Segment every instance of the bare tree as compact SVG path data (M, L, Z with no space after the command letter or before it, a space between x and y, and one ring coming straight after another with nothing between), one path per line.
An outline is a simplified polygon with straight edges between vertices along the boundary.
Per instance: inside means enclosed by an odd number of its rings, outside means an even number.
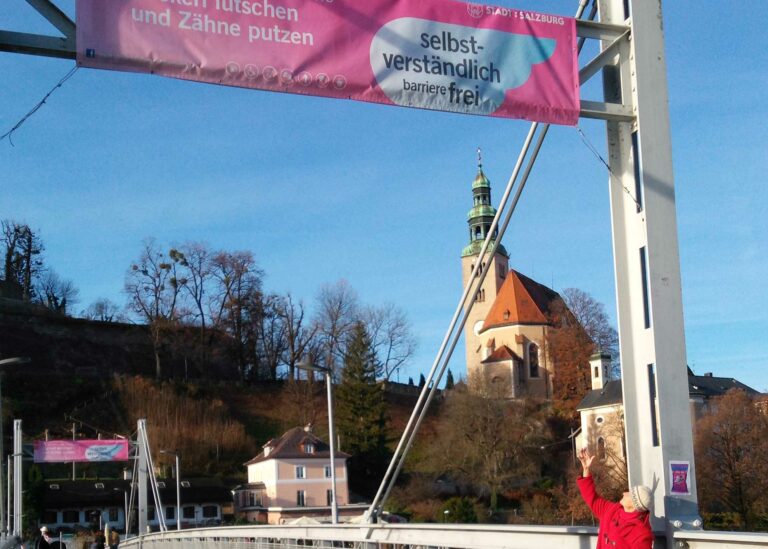
M610 324L604 305L595 299L589 294L577 288L567 288L560 293L569 310L595 345L594 351L602 351L610 354L612 358L613 370L616 377L620 377L619 356L619 342L617 330Z
M249 317L259 309L254 306L261 298L263 272L258 268L250 252L242 251L238 252L219 252L212 258L211 275L216 282L216 288L209 303L211 319L216 327L224 330L233 338L235 347L234 352L241 380L245 379L247 371L253 366L253 353L248 351L254 347L249 342L250 333L248 329Z
M491 509L496 509L498 494L513 482L528 478L538 471L538 450L546 440L543 434L544 428L525 407L524 403L507 401L504 397L508 394L508 387L504 387L504 383L491 383L481 375L472 375L467 382L471 390L464 384L459 385L446 396L443 412L439 420L438 435L430 446L428 463L434 474L448 473L473 487L482 495L489 496Z
M698 490L703 508L710 512L734 512L739 514L745 528L751 530L760 514L768 510L768 418L757 410L752 400L744 391L733 389L715 403L713 412L702 417L697 423L695 444Z
M260 296L249 304L247 309L249 322L247 333L250 344L250 348L254 354L254 363L257 369L256 373L258 377L266 377L273 380L278 379L278 371L286 346L286 326L281 311L281 298L273 293L264 296Z
M182 268L185 283L182 287L184 294L191 302L190 311L193 322L199 329L199 336L197 344L199 355L199 365L202 371L206 371L208 348L210 344L207 337L209 310L209 298L208 293L211 289L213 278L213 255L210 250L205 244L192 242L184 244L177 249L171 250L171 254L178 258L179 263Z
M159 380L162 376L161 352L164 332L178 323L177 306L180 290L186 281L178 277L178 266L180 258L176 253L166 255L160 251L154 238L144 240L143 249L139 258L131 267L126 276L125 291L128 296L130 307L146 321L149 327L155 356L156 376Z
M304 305L302 301L295 302L289 292L285 297L281 298L278 308L278 313L282 318L282 324L284 331L284 338L283 361L288 369L288 378L291 380L295 379L295 369L298 362L307 356L308 352L318 330L318 325L314 323L308 323L305 317Z
M125 319L119 306L106 298L99 298L90 305L85 310L81 312L81 316L86 319L104 322L123 322Z
M361 315L372 343L372 347L377 358L377 376L388 380L412 357L416 349L416 342L411 332L410 324L404 312L392 303L388 303L381 307L368 307L364 309Z
M333 374L334 378L338 379L340 367L343 362L344 346L358 318L358 298L356 293L346 280L340 280L334 284L322 286L317 299L317 305L316 322L318 326L318 335L323 349L321 358L325 366L330 369Z
M66 314L68 306L78 303L79 299L79 291L71 280L61 278L55 271L49 269L40 275L35 286L35 293L40 303L44 305L50 310L62 314Z

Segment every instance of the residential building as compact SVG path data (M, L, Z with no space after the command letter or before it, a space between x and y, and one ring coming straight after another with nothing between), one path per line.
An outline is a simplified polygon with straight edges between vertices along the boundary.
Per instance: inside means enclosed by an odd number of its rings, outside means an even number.
M248 483L234 488L235 513L253 522L280 524L304 516L330 521L332 498L330 451L328 444L313 434L310 427L295 427L265 444L261 453L246 463ZM350 505L347 472L348 454L337 451L334 457L337 503L340 518L360 515L367 505Z
M79 529L108 526L124 533L126 512L131 496L131 480L114 480L48 480L44 482L43 495L43 513L40 523L52 530L74 531ZM181 524L183 528L221 524L225 514L232 513L232 493L219 479L201 478L187 478L180 481L181 509ZM158 486L166 523L169 528L176 528L176 479L158 479ZM148 509L148 525L156 530L160 523L155 503L151 500ZM137 502L134 495L133 528L135 528Z
M610 380L610 359L608 355L597 353L591 361L592 389L576 407L580 414L581 424L578 446L591 448L598 460L610 466L622 466L625 460L623 409L623 397L621 380ZM741 389L753 398L760 396L757 391L733 378L716 377L711 373L696 375L688 367L689 398L691 421L695 430L697 421L703 414L711 412L717 404L717 397L722 396L731 389ZM656 414L655 407L649 406L649 414Z

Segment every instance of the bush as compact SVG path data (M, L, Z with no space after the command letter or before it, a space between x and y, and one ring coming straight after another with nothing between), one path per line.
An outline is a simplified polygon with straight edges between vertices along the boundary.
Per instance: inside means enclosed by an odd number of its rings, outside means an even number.
M478 518L475 509L475 502L469 498L465 497L453 497L448 500L440 507L438 515L435 519L439 522L460 523L478 523Z

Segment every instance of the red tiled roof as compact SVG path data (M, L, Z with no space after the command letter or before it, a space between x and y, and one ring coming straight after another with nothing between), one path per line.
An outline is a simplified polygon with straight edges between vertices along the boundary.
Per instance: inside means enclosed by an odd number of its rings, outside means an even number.
M264 448L270 447L271 449L266 456L264 450L257 456L245 463L245 465L253 464L271 459L303 459L314 458L328 460L330 457L330 449L329 445L310 432L305 431L303 427L296 427L286 432L277 439L272 439L264 445ZM314 446L314 453L308 453L304 452L304 446L307 442ZM349 454L336 450L335 455L336 458L350 458Z
M522 361L510 348L505 345L498 348L490 355L486 359L482 360L482 363L486 363L506 361L507 360Z
M510 270L484 322L482 331L497 327L517 324L540 325L549 323L547 315L550 311L550 304L560 297L558 293L514 270Z

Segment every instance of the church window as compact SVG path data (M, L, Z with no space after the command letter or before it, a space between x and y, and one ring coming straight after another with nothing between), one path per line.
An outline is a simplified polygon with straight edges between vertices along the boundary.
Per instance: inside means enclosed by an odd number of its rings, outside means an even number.
M606 453L605 440L603 437L599 437L597 443L597 457L599 461L606 461Z
M594 368L594 378L598 378L599 376L599 368L600 367L596 366Z
M534 378L539 377L539 363L538 346L532 343L528 348L529 370L529 377Z

